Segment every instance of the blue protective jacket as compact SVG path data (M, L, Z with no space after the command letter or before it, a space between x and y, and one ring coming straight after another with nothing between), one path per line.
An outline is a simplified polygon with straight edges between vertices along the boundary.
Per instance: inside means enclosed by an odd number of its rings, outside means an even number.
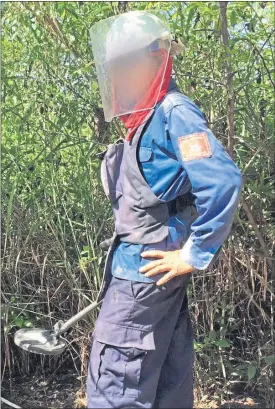
M141 266L150 262L139 255L144 251L153 249L164 250L174 250L182 248L180 253L183 260L197 269L202 270L206 269L230 232L234 215L238 204L242 183L242 179L240 171L223 147L210 130L201 111L188 97L178 93L172 93L166 98L165 109L156 111L152 120L141 138L138 154L138 162L145 179L155 195L168 202L183 194L191 191L195 197L196 215L192 211L192 207L188 207L181 217L171 216L169 220L169 234L167 238L153 245L146 245L121 242L114 252L112 267L112 274L117 277L136 281L147 282L156 281L160 276L148 278L138 271ZM178 90L174 80L170 81L169 91Z

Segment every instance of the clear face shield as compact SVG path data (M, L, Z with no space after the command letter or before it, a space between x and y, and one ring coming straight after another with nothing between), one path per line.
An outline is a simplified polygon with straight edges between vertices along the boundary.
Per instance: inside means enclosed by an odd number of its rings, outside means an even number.
M168 60L171 44L170 32L161 20L150 14L143 12L130 12L123 15L111 17L95 24L90 30L90 37L104 112L105 120L109 122L115 117L135 112L151 109L156 105L158 96L161 89ZM151 87L159 92L154 92L155 102L149 97Z

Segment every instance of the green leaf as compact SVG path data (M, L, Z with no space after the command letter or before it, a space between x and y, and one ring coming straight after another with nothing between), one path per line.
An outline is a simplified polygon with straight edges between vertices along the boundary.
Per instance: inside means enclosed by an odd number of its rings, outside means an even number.
M257 368L253 365L249 365L247 369L247 375L249 380L250 380L255 376Z
M21 317L17 317L15 320L15 325L21 328L22 327L24 322L24 318L20 316Z
M92 86L91 84L92 88L92 90L95 91L97 91L98 87L98 86L97 82L92 82Z
M186 24L185 25L188 30L190 29L190 23L192 22L194 17L197 10L197 6L195 5L191 5L189 11L188 16L186 22Z
M204 347L205 345L203 343L195 342L193 343L195 351L201 351Z
M225 339L223 339L215 341L215 345L219 346L217 347L225 348L229 348L231 346L229 342Z
M231 26L235 26L237 23L237 15L236 10L233 9L231 12L230 19Z
M24 327L33 327L33 323L30 321L24 321Z
M210 341L215 341L217 337L217 335L216 331L213 330L209 332L209 337Z
M210 341L209 337L206 336L204 339L204 342L206 345L210 343Z
M269 365L271 365L275 363L275 355L270 355L265 357L264 358L265 362Z

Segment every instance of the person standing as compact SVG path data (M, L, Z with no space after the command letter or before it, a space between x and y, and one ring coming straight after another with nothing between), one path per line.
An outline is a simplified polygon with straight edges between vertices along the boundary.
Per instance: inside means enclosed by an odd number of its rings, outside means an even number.
M101 177L104 190L112 205L115 219L115 232L108 254L105 271L109 274L109 284L105 291L102 305L93 333L93 342L88 369L87 386L88 408L193 408L193 364L194 358L192 326L188 310L187 287L190 276L198 270L205 270L214 259L230 231L239 199L242 183L241 172L209 129L201 111L189 98L181 93L172 77L173 56L180 52L180 45L173 41L169 28L158 17L143 11L132 11L97 22L90 30L91 42L106 122L118 116L127 128L127 136L110 145L102 155Z

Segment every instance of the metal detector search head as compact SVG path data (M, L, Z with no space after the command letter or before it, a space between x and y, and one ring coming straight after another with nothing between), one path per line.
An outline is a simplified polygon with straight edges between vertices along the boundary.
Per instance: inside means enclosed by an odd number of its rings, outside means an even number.
M96 308L101 304L103 300L100 300L92 303L65 322L59 321L56 323L52 330L48 330L40 328L23 328L17 331L14 336L14 341L16 345L25 350L29 352L46 355L56 355L60 354L65 350L67 343L65 339L61 335L68 331L68 329L75 325L79 320L83 318L89 313Z
M49 355L58 355L62 353L65 349L67 344L64 338L63 339L60 335L56 336L56 331L52 330L48 330L40 328L24 328L17 331L14 336L14 340L15 344L26 351L38 354Z

